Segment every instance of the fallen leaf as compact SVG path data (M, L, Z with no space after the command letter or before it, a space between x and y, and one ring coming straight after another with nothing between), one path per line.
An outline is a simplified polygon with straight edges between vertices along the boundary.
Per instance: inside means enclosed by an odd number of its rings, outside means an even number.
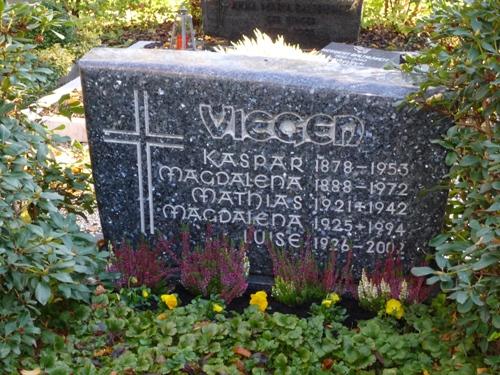
M251 356L251 352L248 350L242 347L235 347L233 350L234 353L241 356L246 358L250 358Z
M244 364L241 360L237 359L235 362L235 365L239 372L243 374L246 374L246 370Z
M96 310L100 309L106 306L103 304L92 304L91 307L91 309Z
M202 321L195 323L193 327L193 330L198 330L210 324L210 322L208 321Z
M162 313L158 315L157 318L159 320L166 320L168 318L168 314L164 313Z
M95 295L98 296L106 293L106 290L103 285L98 285L95 291Z
M33 370L22 370L20 371L21 375L37 375L41 374L41 369L39 368L37 368Z
M440 337L441 340L446 342L451 340L451 339L453 335L452 333L444 333L446 334L442 334Z
M95 351L94 353L94 357L100 357L104 356L109 355L113 352L113 349L110 347L106 347Z
M325 370L330 370L334 363L333 359L329 358L325 358L322 362L322 368Z
M477 374L478 375L483 374L488 372L488 368L477 368L476 372Z

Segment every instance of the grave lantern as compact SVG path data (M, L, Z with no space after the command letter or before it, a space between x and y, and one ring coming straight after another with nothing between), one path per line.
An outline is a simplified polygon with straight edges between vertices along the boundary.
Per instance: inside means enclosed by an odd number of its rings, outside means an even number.
M192 16L188 13L187 9L183 6L179 11L175 19L172 31L170 47L172 49L187 49L196 50L195 31L193 25Z

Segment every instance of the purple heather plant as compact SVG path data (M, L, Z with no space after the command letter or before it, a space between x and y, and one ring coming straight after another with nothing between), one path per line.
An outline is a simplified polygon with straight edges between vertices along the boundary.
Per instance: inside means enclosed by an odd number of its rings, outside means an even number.
M290 305L294 305L309 302L323 298L327 293L335 291L339 293L352 293L355 288L351 273L352 255L352 251L349 252L346 263L340 272L337 268L337 255L334 249L332 249L324 267L321 268L314 256L310 241L306 241L306 245L295 255L288 252L283 249L278 249L268 240L268 249L273 266L273 272L275 279L275 285L273 289L273 295L281 302Z
M244 241L239 248L233 248L227 236L214 237L211 225L207 229L205 244L203 248L191 249L189 232L184 230L181 234L182 248L180 258L172 251L168 252L179 265L181 284L193 293L208 297L212 295L218 295L228 304L234 299L242 295L248 287L248 261L247 254L249 243ZM253 238L251 227L246 238Z
M120 273L120 276L116 283L119 287L144 286L151 288L157 287L169 278L175 273L176 269L172 267L168 267L166 263L163 259L164 255L170 251L171 243L164 241L160 241L153 249L145 242L141 243L136 250L129 244L125 242L113 250L114 258L108 271Z

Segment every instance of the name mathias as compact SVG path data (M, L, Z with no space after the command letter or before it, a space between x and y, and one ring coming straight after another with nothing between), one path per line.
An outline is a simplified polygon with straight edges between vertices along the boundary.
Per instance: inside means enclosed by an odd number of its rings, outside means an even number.
M265 0L236 1L229 1L229 8L234 10L249 11L283 12L295 13L318 14L330 14L349 11L353 5L354 0L341 0L334 3L327 1L320 1L316 2L312 1L308 2L288 1L274 1L272 2Z

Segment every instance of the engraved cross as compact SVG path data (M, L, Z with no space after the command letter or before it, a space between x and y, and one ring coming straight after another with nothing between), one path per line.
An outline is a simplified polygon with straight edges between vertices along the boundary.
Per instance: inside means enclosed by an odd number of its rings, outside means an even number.
M134 107L135 127L134 131L120 130L104 129L104 142L110 143L133 145L136 147L138 176L140 216L141 233L146 234L146 216L149 216L149 230L150 234L154 234L155 230L154 221L153 183L151 156L153 147L183 150L183 135L178 135L154 133L150 131L149 97L146 90L143 91L144 111L143 124L141 123L140 108L140 96L138 90L134 90ZM146 176L147 186L147 198L145 198L145 185L144 176ZM145 212L146 200L148 205L148 213Z

